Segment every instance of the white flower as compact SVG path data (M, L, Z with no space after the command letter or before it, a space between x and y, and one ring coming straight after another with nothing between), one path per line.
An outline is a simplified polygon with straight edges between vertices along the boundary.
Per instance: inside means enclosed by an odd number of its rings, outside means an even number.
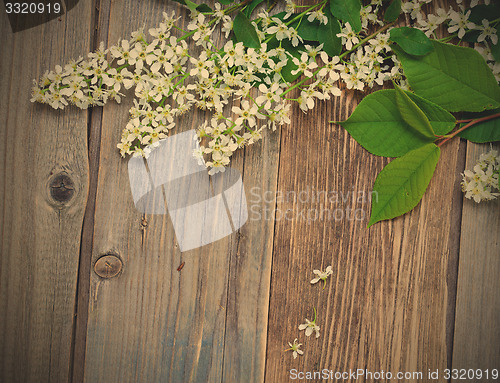
M154 38L152 42L152 45L156 46L161 45L164 41L165 43L170 36L170 33L168 32L165 24L160 24L160 28L153 28L149 29L149 34Z
M497 82L500 82L500 63L496 62L494 63L488 63L488 65L492 71L494 75Z
M60 92L59 90L54 89L52 92L47 94L46 97L46 101L49 105L55 109L63 109L66 105L67 107L68 103Z
M312 284L314 284L320 281L321 279L324 283L323 288L325 288L326 284L326 280L332 273L332 266L328 266L325 270L326 271L316 270L318 269L313 270L313 273L316 274L316 277L309 282Z
M345 67L345 71L341 73L341 76L346 85L347 89L352 89L363 90L364 86L364 85L360 78L361 73L356 69L354 65L349 65Z
M280 97L279 95L283 92L280 88L279 83L273 83L268 87L264 84L259 84L259 91L263 94L255 99L256 103L262 106L263 105L265 109L270 109L273 102L280 102Z
M370 39L369 42L370 46L374 49L375 52L380 52L381 50L390 51L390 47L389 40L390 36L389 33L381 33L374 39Z
M220 172L224 172L225 171L225 167L228 163L229 159L227 157L227 163L226 163L222 161L218 161L214 160L206 163L206 166L211 168L210 169L208 173L210 175L214 175Z
M285 352L288 351L293 351L292 354L294 359L296 359L298 355L303 355L303 351L299 348L303 345L297 342L297 338L295 338L292 345L292 343L288 342L288 344L290 347L290 348L285 350Z
M326 80L319 81L318 85L318 89L323 93L323 99L330 99L330 94L337 97L341 95L342 93L340 89L335 85L334 85L336 80L332 80L331 78L327 78Z
M420 14L418 18L417 17L417 22L420 26L426 35L426 36L431 37L434 32L444 20L438 16L437 15L429 14L426 21Z
M136 66L136 68L141 69L144 67L144 62L146 61L147 53L145 47L140 43L136 43L134 49L131 50L129 56L129 63Z
M63 95L68 97L74 95L78 98L83 98L83 93L82 89L86 88L87 84L82 76L76 75L68 77L63 80L63 84L67 85L67 88L61 89L60 93Z
M109 50L104 48L104 42L101 41L101 42L98 49L94 52L92 52L88 53L88 57L89 59L98 61L102 61L106 59L106 56L109 51Z
M262 131L265 127L265 125L259 128L259 129L248 132L243 135L243 137L246 141L247 144L252 144L262 139L262 135L261 133Z
M222 19L224 16L224 10L219 3L216 3L215 6L214 14L213 16L217 19Z
M383 22L378 21L377 17L377 13L372 11L372 7L370 6L365 6L367 7L362 7L360 14L361 18L362 28L365 29L367 28L369 23L373 24L377 23L383 26Z
M484 46L484 44L476 44L478 43L474 44L474 49L480 53L481 55L485 60L486 61L494 61L494 58L492 54L491 50L488 46Z
M286 14L284 18L286 19L290 17L294 12L297 6L292 0L286 0L286 4L285 8Z
M241 125L246 121L251 128L256 125L255 115L257 114L258 108L256 104L250 105L249 101L244 100L240 103L242 108L235 106L231 107L233 112L240 116L235 120L236 125Z
M467 199L472 199L477 203L478 203L484 200L492 200L499 196L500 194L494 191L499 189L499 182L500 158L495 150L492 150L488 153L482 154L477 164L474 166L473 171L467 170L462 174L463 178L461 185Z
M288 36L291 41L292 44L295 48L299 43L299 42L303 43L303 40L298 34L297 30L294 28L290 27L288 31Z
M200 55L198 59L194 58L196 57L191 57L190 61L195 66L191 69L190 74L191 76L195 76L197 75L203 78L208 79L209 77L209 70L214 64L214 62L208 59L207 52L205 51L200 54Z
M280 41L286 38L290 38L290 30L294 28L289 28L278 18L272 18L272 21L277 24L274 26L269 27L266 32L268 34L276 34L276 39Z
M313 22L315 19L319 21L321 23L326 25L328 23L328 19L325 15L322 9L318 9L318 10L308 13L308 18L306 19L310 22Z
M471 12L469 9L466 13L453 11L450 11L450 18L451 20L448 29L448 33L453 33L458 31L458 36L461 40L465 34L466 29L475 29L475 24L468 21Z
M479 4L479 0L471 0L470 5L471 9L472 8L478 5ZM490 0L484 0L484 3L485 5L489 5L490 4Z
M167 74L172 73L174 69L172 64L170 61L173 55L173 51L170 49L165 50L159 48L154 50L151 54L146 57L146 60L151 67L151 72L156 74L163 68Z
M237 42L239 43L235 44L230 40L225 44L224 49L225 54L223 57L223 61L227 62L230 67L234 66L236 60L243 56L244 54L244 47L242 42Z
M450 11L451 13L452 9L446 10L442 8L438 8L436 11L436 15L438 18L438 23L441 24L448 20L450 16Z
M292 75L295 75L299 73L299 72L303 72L305 76L309 77L313 77L313 72L310 71L316 68L317 68L317 63L314 61L310 60L310 58L307 53L305 53L305 52L301 54L300 60L297 58L293 57L292 60L295 65L297 65L297 69L292 71L291 72Z
M317 339L320 335L319 333L320 327L316 325L316 310L314 307L314 321L309 321L306 317L306 322L305 324L301 324L297 327L300 331L305 330L305 335L309 337L314 331L316 333L316 337Z
M309 57L312 59L316 58L316 56L322 52L323 46L323 44L319 44L321 45L315 46L306 45L304 46Z
M418 17L419 13L424 1L415 0L411 1L402 3L401 10L405 13L410 13L410 15L412 19L416 19ZM429 2L430 0L426 1L425 2Z
M353 49L352 48L352 46L359 43L359 40L357 35L352 29L349 23L346 23L344 29L343 27L341 33L339 33L335 36L343 38L342 39L342 44L346 46L347 50Z
M223 24L221 30L225 35L226 38L228 38L230 33L233 29L233 22L232 18L228 16L224 16L223 19Z
M491 41L494 45L496 45L498 41L498 37L496 33L496 29L489 25L489 21L483 18L482 23L482 27L477 28L481 31L481 32L477 39L478 42L481 42L485 40L485 38L489 37Z
M129 60L130 56L130 45L128 40L122 40L121 42L121 46L114 46L110 48L111 55L115 58L116 58L120 59L117 61L118 65L122 65L124 64Z
M171 15L170 16L165 12L163 12L164 21L163 24L164 24L166 29L169 30L174 26L176 21L182 18L180 17L175 18L175 11L172 11Z
M63 78L67 76L67 72L65 71L63 71L63 69L60 65L56 65L55 67L55 71L50 72L47 77L52 83L54 83L58 84L62 82Z
M338 71L345 69L342 64L338 64L340 60L339 56L335 56L330 59L326 52L321 52L320 55L322 61L323 61L324 65L317 74L321 77L329 76L331 80L335 81L339 79L339 75Z

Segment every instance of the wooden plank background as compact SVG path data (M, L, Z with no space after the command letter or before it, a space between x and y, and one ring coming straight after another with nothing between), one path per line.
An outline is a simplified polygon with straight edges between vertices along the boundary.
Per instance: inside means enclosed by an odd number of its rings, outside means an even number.
M126 123L132 94L120 105L112 104L86 112L71 108L61 111L29 103L31 80L44 72L92 50L102 41L110 45L142 26L155 27L164 11L175 9L186 18L186 12L172 1L82 0L67 15L41 26L13 34L3 11L0 29L4 38L0 57L1 171L0 206L1 259L0 268L0 382L262 382L286 382L291 368L303 371L326 368L338 371L361 368L376 371L424 371L449 368L500 368L499 287L499 201L478 206L463 198L458 185L465 165L470 169L480 154L490 149L488 145L473 145L455 140L445 145L436 173L422 202L411 214L367 228L372 181L388 160L368 154L341 128L328 122L347 118L363 95L346 91L342 97L320 104L308 115L294 108L291 125L267 135L263 141L236 154L232 164L243 176L251 217L238 233L201 248L180 253L168 215L142 215L135 209L130 191L126 160L120 159L115 146ZM107 253L119 257L124 265L118 277L104 280L92 270L96 261ZM313 307L317 309L321 336L306 338L296 327L312 316ZM334 272L325 287L310 284L313 269L332 265ZM177 132L192 129L207 118L201 112L180 119ZM297 336L304 345L305 355L295 360L282 350ZM340 192L347 200L312 199L316 192ZM333 213L331 218L309 219L299 211ZM302 192L303 199L275 199L276 193ZM434 7L448 4L435 0ZM283 214L291 210L292 220ZM182 272L176 269L184 261Z
M70 372L81 231L87 196L88 181L87 140L87 112L74 109L59 111L29 102L32 79L38 78L48 69L77 57L90 49L91 2L81 1L70 15L35 28L13 34L2 5L1 23L2 51L0 56L1 86L1 126L0 139L2 147L1 164L0 212L1 254L0 279L0 381L5 382L60 382L68 380ZM62 201L54 187L62 187L60 182L52 183L57 176L65 176L67 186L62 186L71 198Z

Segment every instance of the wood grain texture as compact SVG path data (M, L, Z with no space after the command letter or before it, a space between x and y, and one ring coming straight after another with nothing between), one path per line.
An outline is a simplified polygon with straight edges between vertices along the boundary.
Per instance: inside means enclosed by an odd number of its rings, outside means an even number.
M362 94L346 90L341 97L316 106L313 113L294 112L291 128L282 134L278 190L293 197L278 201L277 212L291 212L292 219L277 221L275 232L268 339L266 382L289 382L291 369L306 371L326 369L343 372L360 368L370 371L409 372L424 372L419 381L428 381L427 370L448 367L454 304L454 292L459 235L456 210L461 208L455 201L459 193L459 178L456 170L462 162L457 139L443 150L436 172L422 201L411 213L393 220L379 223L367 230L371 199L370 191L377 174L389 160L373 156L363 149L340 127L327 122L345 120L362 98ZM317 309L321 336L307 338L298 329L298 325L313 317L313 308ZM323 269L332 264L334 271L323 290L321 285L310 285L314 269ZM303 344L305 355L294 360L291 353L282 352L295 337ZM374 381L374 377L365 377L365 381Z
M106 281L91 273L90 299L85 366L85 382L112 381L184 382L191 381L241 381L250 376L262 381L264 372L273 221L248 223L239 235L233 235L199 249L180 253L168 215L142 215L135 209L130 191L126 160L120 159L115 146L128 119L127 110L132 104L131 93L122 105L106 105L103 114L101 152L94 230L93 263L103 254L110 252L118 255L123 261L123 272L117 277ZM161 20L162 11L181 10L174 2L137 3L130 0L111 4L109 38L111 44L141 26L153 27ZM254 186L267 190L275 190L279 140L269 140L253 146L251 154L243 161L243 150L234 159L233 164L243 175L247 189ZM174 133L195 128L207 118L206 114L195 112L180 120ZM256 209L272 210L274 204L255 202ZM187 24L186 10L182 10L183 24ZM176 270L181 262L185 262L181 271ZM143 219L147 222L146 228L141 230ZM118 21L124 19L130 20L125 24Z
M275 221L275 214L278 171L280 151L281 126L275 132L266 131L263 140L246 148L244 153L242 171L246 194L249 217L247 224L240 229L236 249L231 254L228 287L228 297L226 321L223 374L223 382L263 382L265 376L270 287ZM284 10L284 3L278 3L275 8L276 13ZM259 13L265 3L254 11L254 15ZM236 161L232 166L239 165Z
M435 175L423 200L411 213L397 219L380 223L367 230L370 203L369 192L377 174L388 161L371 155L363 149L340 127L332 125L327 121L345 119L357 101L347 91L342 98L317 106L314 114L305 115L296 111L292 119L295 123L282 136L278 190L284 193L304 191L303 196L277 203L278 212L295 211L294 219L277 221L273 260L266 382L288 382L290 368L306 371L325 368L336 371L363 368L373 371L423 371L447 367L446 319L448 302L447 271L451 248L456 248L457 237L452 233L452 200L457 186L456 175L447 169L456 169L458 142L454 142L444 149ZM321 335L320 339L306 338L297 326L312 318L313 306L317 309ZM320 285L310 285L313 269L323 269L332 264L334 271L324 290ZM294 360L290 354L282 352L295 337L304 344L305 356ZM335 192L339 193L340 201L335 201Z
M95 202L97 193L102 120L103 108L95 108L89 109L88 134L89 181L89 189L82 230L77 295L76 320L74 332L74 343L72 371L73 381L78 382L83 381L84 372L88 313L90 290L90 276L92 265L93 237L94 231ZM96 50L101 42L107 45L111 0L94 0L92 14L92 29L93 35L91 49Z
M249 213L248 222L240 230L235 251L231 253L225 335L223 382L263 382L266 360L267 332L273 239L274 237L275 199L268 196L276 196L280 133L278 129L276 132L268 132L262 141L247 148L244 159L243 176Z
M0 56L1 84L0 106L2 155L0 156L2 184L0 188L0 230L1 236L0 295L0 382L65 382L69 377L81 230L87 194L88 163L87 158L87 113L73 108L56 112L48 106L30 103L32 79L37 79L47 70L86 53L90 46L90 2L81 1L71 12L42 26L12 34L5 12L1 13L2 52ZM58 175L65 175L58 179L73 183L70 188L51 188L51 181ZM51 194L55 196L72 196L68 201L55 201Z
M328 121L346 119L364 95L348 91L305 115L295 106L291 125L265 135L264 140L235 154L231 166L242 173L250 218L238 233L201 248L180 253L169 215L143 215L136 210L130 191L127 160L121 159L116 148L134 96L129 91L122 105L111 103L88 113L74 108L56 112L46 105L29 104L31 81L53 66L85 54L101 40L113 44L141 26L155 27L165 11L177 10L185 27L188 13L170 0L83 0L67 16L31 30L12 34L5 14L1 16L0 32L5 36L0 57L0 113L1 123L0 196L0 382L58 382L70 380L92 382L288 382L292 367L301 371L325 368L337 371L362 368L372 371L422 371L424 383L428 369L461 368L498 368L500 357L498 262L500 217L497 202L478 205L462 200L459 184L467 146L467 169L487 147L451 141L443 147L442 157L424 199L411 214L366 228L370 209L370 191L377 174L389 160L369 155L341 128ZM50 180L60 173L72 179L74 194L68 203L56 203L50 196ZM95 262L106 253L119 257L123 266L114 278L100 278L94 271ZM312 317L313 307L317 309L321 338L307 338L296 327ZM195 128L208 117L196 111L181 118L173 134ZM321 284L311 285L312 270L329 265L335 270L323 291ZM306 354L294 360L285 349L297 336ZM445 8L445 1L435 1L423 9ZM74 319L78 275L78 319Z
M456 310L456 314L453 351L453 369L491 369L500 367L500 323L498 319L500 315L500 282L498 277L500 273L500 200L478 203L465 199L463 207L460 246ZM488 152L490 148L490 144L480 145L467 142L467 152L466 169L472 169L479 159L480 154ZM496 144L493 149L500 150L500 145ZM492 381L484 378L474 381Z

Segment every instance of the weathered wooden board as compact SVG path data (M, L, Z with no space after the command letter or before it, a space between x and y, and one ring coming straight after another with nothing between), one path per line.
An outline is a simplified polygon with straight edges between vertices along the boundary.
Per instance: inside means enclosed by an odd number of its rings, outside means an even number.
M87 112L73 109L55 111L47 106L30 103L32 81L57 65L84 54L89 50L91 21L91 1L81 1L71 12L44 25L13 34L4 11L0 16L0 28L2 39L0 62L1 78L0 113L1 119L0 140L2 148L0 171L2 182L0 189L0 230L1 236L0 297L0 382L63 382L68 380L71 366L72 339L82 221L87 195L88 162L87 157Z
M453 349L453 369L483 369L482 379L474 380L487 382L485 370L500 369L500 283L499 279L500 271L500 201L483 202L478 204L470 200L465 200L463 204L457 291L456 313ZM490 151L490 145L481 145L468 143L466 169L472 169L478 160L480 154ZM498 144L493 147L498 151L500 147Z
M228 288L228 297L225 336L223 382L260 382L264 380L266 360L267 330L271 273L272 249L274 234L274 221L275 199L267 197L276 195L278 162L279 156L280 131L266 133L264 140L246 149L244 160L243 175L250 220L240 229L236 251L231 254Z
M447 273L448 263L458 250L458 224L452 220L454 206L452 202L458 189L456 170L458 154L458 140L443 148L441 161L422 201L413 212L389 222L378 223L368 230L370 190L377 174L388 161L371 155L359 146L343 129L327 121L345 119L356 102L348 91L343 97L318 106L314 113L305 115L298 111L294 112L292 127L282 134L278 190L286 196L289 191L296 195L277 203L277 215L292 211L289 215L293 219L277 221L274 246L266 376L266 382L285 382L290 378L289 370L310 371L325 368L336 371L365 368L371 371L426 371L447 366L447 333L446 329L448 300ZM306 338L297 326L312 318L313 306L318 310L317 324L321 327L321 338ZM310 284L313 269L323 269L332 264L334 272L325 287ZM291 354L282 352L295 337L304 344L305 356L294 360Z
M0 28L4 40L0 62L2 95L0 101L2 155L0 176L5 182L0 191L1 234L0 293L0 380L11 382L67 381L70 377L73 357L73 381L102 382L168 381L289 382L289 369L302 371L326 368L337 371L364 368L370 371L422 372L426 382L428 369L463 368L498 368L500 331L498 324L499 216L498 203L477 205L462 199L459 184L464 165L465 145L455 140L445 145L437 171L421 204L410 214L392 221L379 223L367 231L371 185L387 160L368 154L341 128L327 121L345 119L363 96L349 91L333 101L321 103L307 116L295 108L291 126L267 135L263 141L235 155L232 166L242 172L250 218L240 232L198 249L180 253L169 215L143 215L135 209L130 191L127 161L120 158L116 149L134 95L129 91L122 105L110 104L87 113L72 108L56 112L46 106L29 104L30 82L45 71L87 52L99 39L111 44L144 25L148 29L161 20L163 11L183 9L170 1L101 0L97 19L91 1L82 1L67 16L31 30L12 34L4 14ZM100 278L92 269L99 258L107 253L118 257L124 266L115 278ZM71 178L72 199L56 203L49 191L60 192L61 179L50 188L50 182L61 173ZM317 309L321 338L307 338L296 327L312 317L313 307ZM313 269L333 265L334 272L323 291L321 284L310 285ZM207 119L203 113L184 116L173 134L193 128ZM304 345L305 355L295 360L283 351L296 336ZM80 245L79 315L74 340L72 336ZM467 168L471 168L484 146L467 144ZM92 147L87 151L87 123ZM186 25L186 11L181 24Z
M114 253L124 262L120 276L106 280L91 272L90 296L84 378L87 382L130 381L243 381L249 378L260 382L264 375L273 221L249 220L240 233L195 250L180 254L169 215L142 215L135 209L130 190L127 161L120 158L115 146L127 121L129 108L132 104L132 96L121 105L107 105L103 111L101 149L96 206L92 263L106 253ZM110 44L143 25L152 27L161 20L162 12L182 9L172 2L137 3L132 0L111 3L108 39ZM241 172L247 189L254 187L264 190L276 190L279 138L254 145L248 158L243 159L243 151L234 158L233 167ZM183 118L174 133L191 129L205 121L207 115L194 113ZM273 212L274 202L253 201L254 208ZM187 24L186 13L183 9L183 25ZM181 262L186 262L181 271L176 271ZM140 225L144 218L148 226Z
M422 201L413 212L392 221L379 223L367 230L371 198L370 191L377 174L388 161L370 154L362 148L340 127L328 122L346 119L361 99L361 94L347 91L339 98L319 105L309 115L295 110L292 126L282 134L278 190L286 197L277 203L277 216L281 214L285 219L277 220L274 245L268 338L266 382L282 382L290 380L290 370L307 371L326 369L343 372L360 368L373 372L423 372L423 378L418 381L426 381L428 369L446 368L449 364L453 323L456 258L458 253L460 196L457 171L462 165L458 139L444 147L435 175ZM298 325L313 317L313 307L319 312L317 322L321 329L321 338L306 338L298 329ZM334 272L325 287L310 284L313 269L323 269L332 264ZM303 344L305 356L294 360L291 354L282 352L295 337Z

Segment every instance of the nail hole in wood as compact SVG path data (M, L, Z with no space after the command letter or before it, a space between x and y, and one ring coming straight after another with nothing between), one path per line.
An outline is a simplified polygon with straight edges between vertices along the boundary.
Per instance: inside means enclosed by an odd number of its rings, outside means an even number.
M114 277L118 275L122 269L123 264L119 257L112 254L108 254L103 256L97 260L94 266L94 270L96 274L102 278L109 279Z

